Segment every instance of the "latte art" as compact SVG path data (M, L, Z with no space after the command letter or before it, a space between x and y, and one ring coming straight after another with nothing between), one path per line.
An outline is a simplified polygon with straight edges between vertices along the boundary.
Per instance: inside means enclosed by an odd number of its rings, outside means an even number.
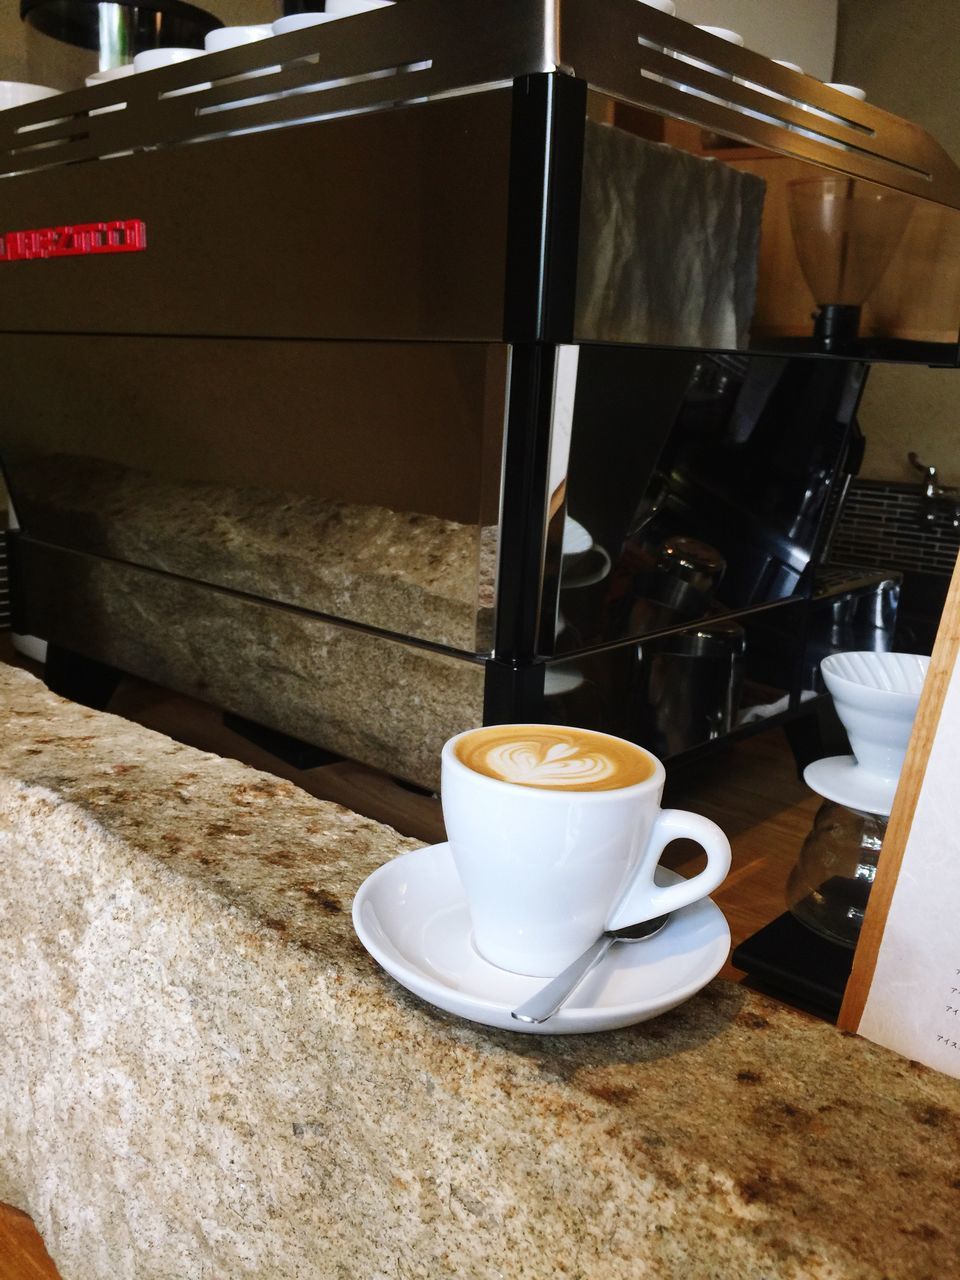
M622 740L586 730L534 725L492 726L467 735L457 744L456 755L468 768L498 780L528 787L562 790L611 790L633 785L650 777L653 772L653 763L641 749Z
M506 781L533 786L568 786L572 784L599 783L612 777L616 771L615 762L605 755L586 753L573 744L555 744L543 751L542 744L521 741L491 746L483 757L487 769Z

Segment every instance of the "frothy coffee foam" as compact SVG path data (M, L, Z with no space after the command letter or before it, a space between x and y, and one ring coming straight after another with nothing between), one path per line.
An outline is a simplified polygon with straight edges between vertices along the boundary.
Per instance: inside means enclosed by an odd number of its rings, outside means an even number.
M463 737L455 749L456 755L467 768L495 779L529 787L578 791L619 789L644 781L654 773L653 761L640 749L628 743L586 730L538 725L490 726Z

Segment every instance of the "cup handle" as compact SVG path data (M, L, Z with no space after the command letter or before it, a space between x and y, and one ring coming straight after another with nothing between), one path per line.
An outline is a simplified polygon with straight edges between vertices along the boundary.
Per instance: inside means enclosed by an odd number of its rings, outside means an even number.
M658 814L635 876L606 923L606 929L615 930L675 911L711 894L725 879L731 865L731 849L726 836L716 824L703 816L682 810L664 809ZM691 839L701 845L707 856L707 866L695 876L671 886L656 886L653 881L654 872L664 849L673 839Z

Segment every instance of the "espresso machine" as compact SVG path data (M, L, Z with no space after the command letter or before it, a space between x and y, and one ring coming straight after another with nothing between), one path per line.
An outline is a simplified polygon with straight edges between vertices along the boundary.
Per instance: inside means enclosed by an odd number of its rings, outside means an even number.
M132 673L215 704L236 718L435 788L442 741L477 723L547 720L613 731L678 761L769 725L800 724L820 695L818 660L836 648L889 648L896 614L896 575L823 565L842 494L860 459L857 406L872 362L958 363L960 172L918 127L632 0L407 0L400 4L17 108L0 114L0 345L5 373L0 448L14 523L9 542L14 629L47 640L50 683L71 696L101 702L118 672Z

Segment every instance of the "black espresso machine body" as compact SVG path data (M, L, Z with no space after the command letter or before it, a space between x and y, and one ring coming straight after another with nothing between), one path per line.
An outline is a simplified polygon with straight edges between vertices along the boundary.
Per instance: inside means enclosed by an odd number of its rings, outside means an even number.
M672 758L799 715L818 691L815 657L836 647L889 646L898 585L885 575L820 569L844 485L858 463L857 406L871 361L957 362L960 175L936 144L914 126L629 0L406 0L403 4L5 112L0 118L0 346L5 374L0 446L10 501L14 629L49 641L52 671L64 687L103 669L133 673L204 699L245 719L433 787L443 739L480 721L560 721L607 728Z

